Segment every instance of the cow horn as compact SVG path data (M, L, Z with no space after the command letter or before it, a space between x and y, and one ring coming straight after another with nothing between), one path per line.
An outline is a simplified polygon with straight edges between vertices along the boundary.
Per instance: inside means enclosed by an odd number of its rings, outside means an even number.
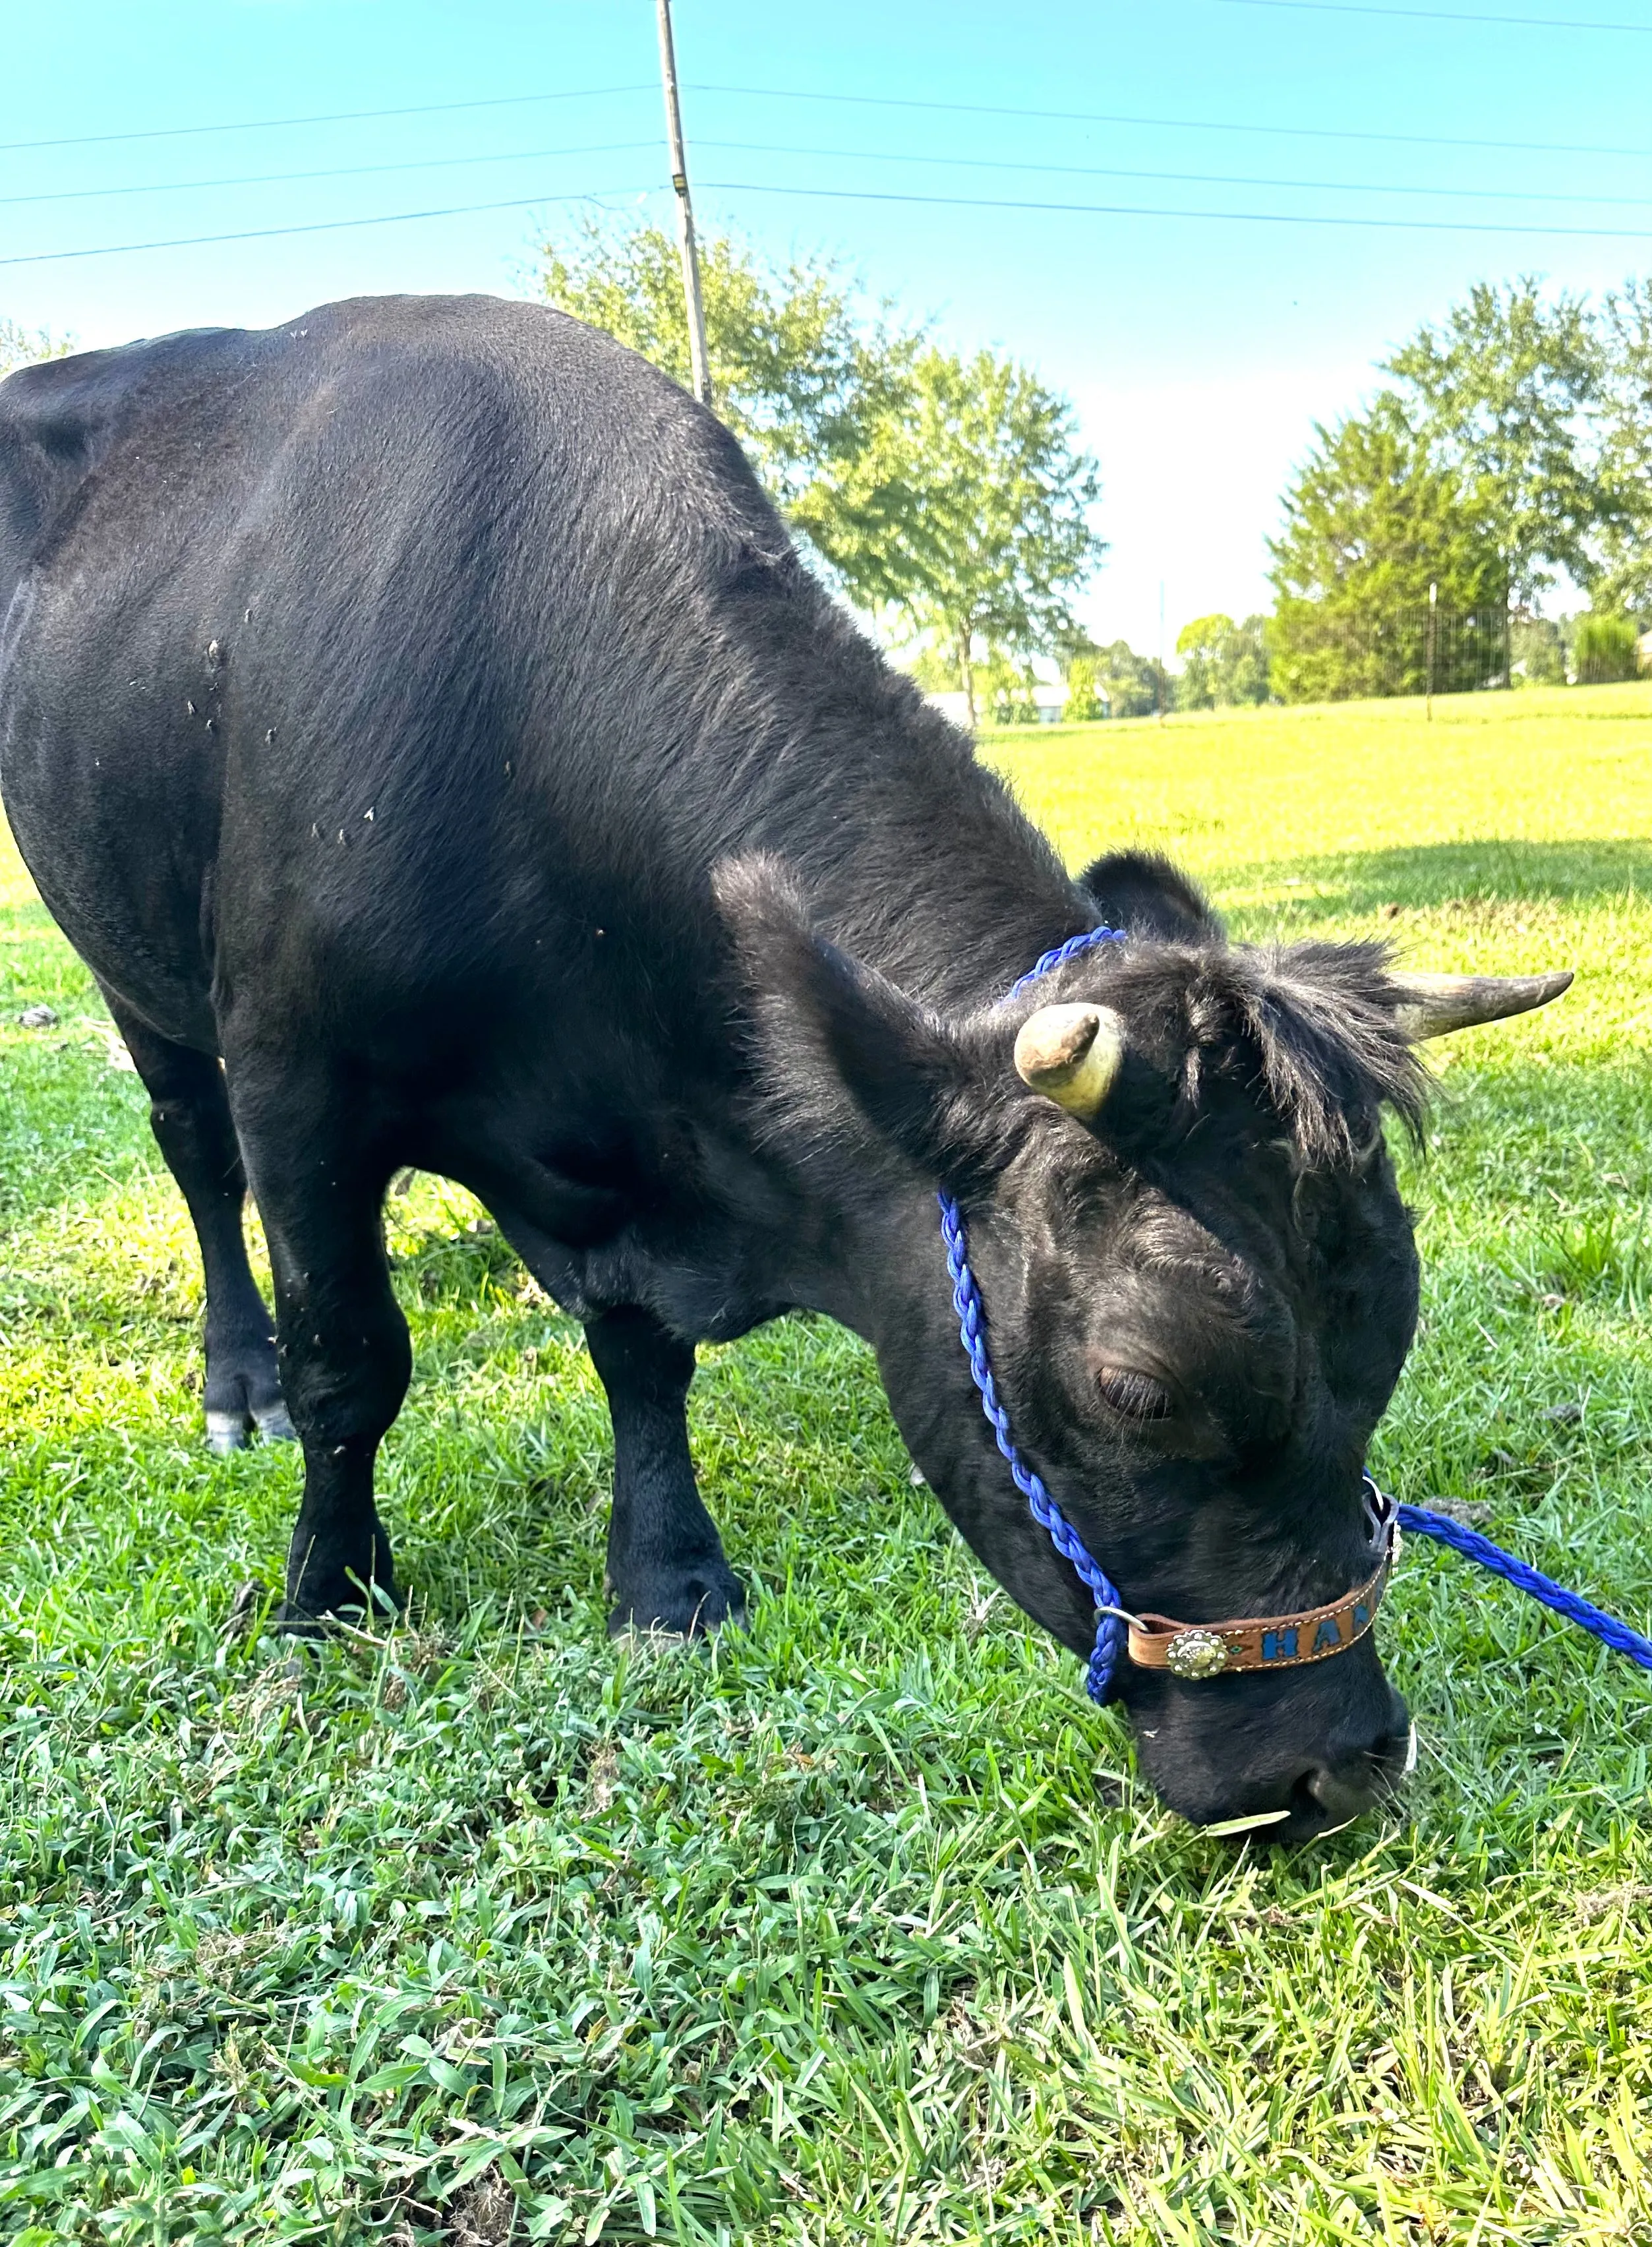
M1051 1099L1073 1116L1086 1119L1097 1114L1117 1075L1124 1052L1125 1026L1121 1017L1110 1008L1091 1004L1065 1004L1043 1007L1028 1018L1016 1035L1014 1058L1018 1075L1030 1089Z
M1575 979L1570 970L1539 976L1505 977L1410 973L1394 978L1400 996L1396 1019L1410 1040L1420 1041L1513 1015L1546 1005L1563 994Z

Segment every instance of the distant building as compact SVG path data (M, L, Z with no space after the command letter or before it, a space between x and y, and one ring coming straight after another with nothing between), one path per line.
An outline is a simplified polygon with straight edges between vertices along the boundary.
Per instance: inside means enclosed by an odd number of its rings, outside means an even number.
M1060 721L1068 697L1066 686L1058 680L1053 682L1034 681L1030 698L1040 725L1053 725ZM954 723L967 729L969 723L968 700L961 690L928 693L925 699ZM984 696L977 699L980 722L993 723Z

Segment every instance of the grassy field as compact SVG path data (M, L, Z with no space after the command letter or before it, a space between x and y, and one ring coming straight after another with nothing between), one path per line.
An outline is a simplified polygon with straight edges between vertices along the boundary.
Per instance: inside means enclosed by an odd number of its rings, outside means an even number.
M608 1647L599 1590L608 1430L578 1331L535 1291L460 1195L427 1180L392 1205L396 1274L418 1352L414 1390L383 1457L384 1506L416 1605L406 1629L337 1643L303 1667L261 1625L297 1492L290 1448L212 1460L198 1441L200 1281L192 1240L91 988L8 856L0 865L0 1529L4 1751L0 1916L0 2237L30 2243L624 2241L1149 2243L1647 2243L1652 2236L1652 1840L1646 1821L1652 1680L1444 1554L1411 1547L1383 1620L1390 1668L1418 1713L1424 1759L1403 1810L1289 1858L1217 1841L1170 1818L1133 1779L1123 1727L1082 1700L1078 1665L1021 1625L917 1490L862 1348L823 1322L797 1320L705 1356L691 1419L704 1487L757 1598L752 1629L701 1660ZM1646 1627L1652 1605L1651 1239L1652 687L1404 705L1251 714L1000 737L987 747L1075 859L1128 839L1174 850L1251 936L1384 932L1425 966L1579 968L1578 989L1543 1017L1456 1042L1423 1159L1406 1162L1425 1266L1425 1326L1374 1463L1403 1496L1472 1501L1496 1536ZM17 1026L31 1001L57 1009L54 1028Z

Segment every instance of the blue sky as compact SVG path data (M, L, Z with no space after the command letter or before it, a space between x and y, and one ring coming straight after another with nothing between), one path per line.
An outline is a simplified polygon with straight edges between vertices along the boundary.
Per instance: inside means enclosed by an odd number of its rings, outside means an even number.
M1374 360L1478 278L1531 270L1594 291L1652 263L1652 3L1629 0L1442 0L1443 12L1275 0L1161 0L1150 9L1042 0L836 0L812 10L761 0L677 0L677 38L700 223L734 225L766 250L828 249L958 345L1007 347L1071 395L1102 470L1108 557L1084 605L1094 629L1156 646L1162 583L1170 638L1191 615L1259 605L1280 489L1312 432L1369 391ZM101 344L195 324L265 324L346 293L522 287L536 231L563 222L582 198L666 215L652 0L472 0L464 8L388 0L216 0L213 6L82 0L73 11L9 10L0 130L0 314ZM276 229L483 202L511 205L445 217L38 263L38 253ZM975 207L981 201L1107 206L1079 212ZM223 129L326 113L337 121ZM1321 222L1349 219L1427 222L1406 228ZM421 114L337 119L404 106Z

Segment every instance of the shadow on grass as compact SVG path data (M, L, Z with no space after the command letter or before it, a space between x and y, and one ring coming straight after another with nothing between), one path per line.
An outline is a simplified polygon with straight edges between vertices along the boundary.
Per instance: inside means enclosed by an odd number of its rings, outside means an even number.
M1292 886L1293 910L1315 919L1376 913L1385 905L1426 908L1467 903L1491 904L1546 899L1586 905L1640 891L1652 898L1652 840L1592 838L1542 843L1488 837L1378 850L1327 853L1293 860L1259 861L1223 870L1218 891Z

